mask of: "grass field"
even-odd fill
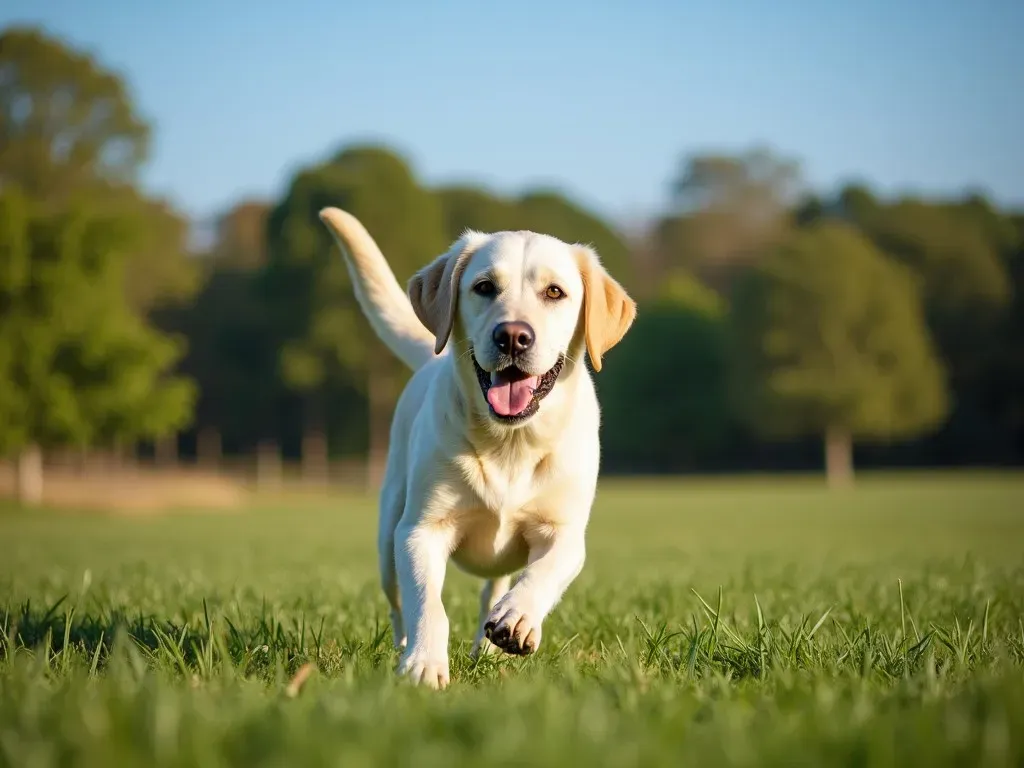
[[[395,766],[744,765],[1024,766],[1024,475],[949,475],[864,478],[853,493],[827,493],[816,480],[605,482],[593,515],[587,567],[544,626],[544,645],[535,657],[468,659],[477,610],[477,583],[451,568],[444,592],[452,629],[452,687],[438,694],[396,681],[386,607],[376,583],[374,502],[366,497],[261,506],[246,512],[134,517],[0,510],[0,766]],[[308,660],[317,667],[297,696],[289,696],[289,679]]]

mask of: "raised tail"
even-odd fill
[[[420,368],[434,357],[435,338],[423,325],[415,313],[406,293],[401,287],[376,243],[358,219],[348,213],[337,208],[329,207],[321,210],[319,216],[337,242],[354,285],[356,299],[377,335],[398,358],[413,370]]]

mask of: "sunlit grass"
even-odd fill
[[[347,495],[328,503],[258,508],[247,514],[190,514],[140,519],[5,510],[0,513],[0,765],[445,765],[484,761],[498,765],[809,764],[1015,765],[1024,759],[1024,479],[1005,474],[867,478],[853,493],[829,494],[816,479],[610,482],[602,488],[592,524],[587,568],[545,625],[544,645],[535,657],[469,659],[477,606],[476,582],[450,568],[445,600],[452,626],[452,687],[441,694],[413,689],[396,680],[385,603],[376,584],[374,499]],[[288,681],[309,663],[316,670],[295,697]]]

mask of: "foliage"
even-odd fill
[[[0,189],[14,188],[53,211],[86,194],[105,217],[125,219],[138,227],[132,257],[127,261],[125,286],[131,306],[141,312],[190,298],[199,287],[199,271],[188,255],[188,223],[165,201],[146,198],[135,186],[137,173],[146,155],[151,130],[135,108],[127,86],[117,73],[107,70],[95,58],[33,28],[9,27],[0,37]]]
[[[234,206],[217,219],[215,247],[209,256],[217,265],[232,268],[250,270],[264,267],[267,260],[266,227],[271,205],[266,202],[258,200],[246,200]]]
[[[435,190],[434,194],[439,202],[443,219],[444,235],[447,242],[454,242],[467,228],[483,232],[496,232],[520,228],[521,221],[515,201],[498,196],[483,188],[468,186],[444,186]]]
[[[160,436],[188,425],[196,392],[188,381],[166,375],[182,355],[180,339],[162,335],[146,324],[144,317],[159,306],[189,298],[198,287],[198,271],[187,255],[187,224],[166,202],[145,198],[133,184],[146,152],[150,129],[136,111],[124,81],[92,57],[30,27],[10,27],[0,34],[0,316],[0,447],[8,451],[41,447],[91,446]]]
[[[1006,454],[1009,435],[999,410],[991,407],[1003,387],[1000,378],[1004,359],[1013,350],[1004,334],[1015,291],[1009,271],[1013,253],[1019,240],[1011,217],[997,211],[985,200],[976,196],[951,201],[904,198],[882,202],[863,186],[843,189],[833,209],[863,230],[888,256],[910,268],[922,289],[930,333],[948,368],[953,409],[941,432],[932,439],[932,455],[941,460],[950,453],[973,456],[975,461],[988,462]]]
[[[127,186],[115,187],[107,185],[88,191],[93,204],[105,217],[121,220],[134,231],[130,252],[126,255],[124,288],[129,305],[138,315],[147,316],[159,310],[186,305],[202,287],[203,275],[200,263],[190,252],[188,241],[189,233],[188,221],[165,200],[147,197],[134,188]]]
[[[692,309],[697,313],[710,319],[723,320],[727,316],[728,307],[723,297],[717,292],[699,280],[689,272],[682,269],[667,276],[662,282],[659,292],[655,298],[662,301],[685,306]]]
[[[1024,572],[1021,568],[1020,478],[986,475],[972,478],[872,479],[850,496],[830,497],[800,481],[603,483],[590,529],[587,566],[547,621],[541,650],[535,657],[468,659],[479,586],[451,568],[444,595],[452,633],[453,686],[441,695],[400,685],[375,567],[373,497],[345,497],[320,505],[258,510],[247,516],[204,514],[141,520],[0,513],[0,540],[20,542],[0,566],[0,758],[5,764],[154,766],[389,765],[470,765],[491,754],[497,763],[561,766],[579,761],[603,765],[792,765],[794,755],[811,765],[1017,765],[1024,757]],[[316,670],[294,697],[288,684],[306,661]]]
[[[86,446],[112,441],[154,437],[187,424],[194,394],[189,382],[164,375],[182,354],[178,341],[153,331],[126,305],[124,286],[124,263],[136,243],[132,222],[94,212],[88,200],[78,200],[54,214],[8,187],[0,193],[0,314],[5,318],[0,327],[0,448],[9,452],[35,443],[46,447],[72,444]]]
[[[800,165],[797,161],[781,156],[766,146],[754,146],[739,154],[698,153],[684,158],[673,185],[673,201],[679,210],[686,212],[713,211],[730,211],[752,221],[765,220],[784,214],[787,207],[792,205],[802,186]]]
[[[715,323],[691,309],[726,313],[723,322],[736,329],[730,314],[749,315],[751,295],[741,286],[797,232],[840,220],[864,234],[895,269],[897,285],[881,292],[897,294],[915,284],[926,323],[922,332],[917,311],[905,313],[941,359],[952,415],[937,438],[931,429],[889,431],[901,447],[868,449],[868,463],[950,461],[1019,461],[1020,431],[1012,414],[1024,408],[1009,364],[1022,337],[1011,313],[1020,301],[1010,271],[1021,237],[1013,216],[976,197],[954,202],[910,200],[883,201],[866,188],[848,186],[835,196],[802,194],[797,164],[781,156],[753,151],[734,156],[699,155],[686,159],[679,177],[684,194],[668,214],[651,225],[649,254],[645,236],[630,244],[612,227],[557,193],[534,191],[513,198],[465,184],[428,190],[417,183],[400,159],[394,169],[395,184],[414,201],[430,193],[441,224],[418,224],[435,244],[410,235],[405,242],[389,242],[411,219],[397,204],[365,209],[374,219],[371,230],[403,279],[467,228],[489,231],[523,228],[554,232],[566,239],[594,243],[614,275],[645,276],[633,289],[642,309],[637,325],[624,340],[621,354],[633,376],[655,388],[664,406],[671,399],[672,362],[652,353],[650,345],[687,341],[681,360],[699,354],[705,375],[687,377],[687,404],[665,410],[683,419],[671,430],[654,418],[643,429],[627,427],[639,389],[626,386],[619,364],[597,380],[609,426],[604,432],[606,470],[653,469],[666,463],[682,468],[808,467],[820,452],[768,436],[793,430],[752,433],[737,406],[753,406],[752,391],[742,391],[750,375],[731,365],[720,375],[717,361],[734,359]],[[262,361],[282,350],[294,391],[322,391],[330,395],[332,443],[358,453],[365,445],[364,423],[370,378],[388,378],[391,399],[404,375],[398,367],[372,373],[368,364],[392,365],[355,306],[340,258],[315,215],[320,205],[360,199],[369,207],[387,175],[349,171],[342,181],[331,160],[297,174],[287,195],[273,206],[272,228],[279,255],[271,257],[257,234],[261,204],[244,202],[220,220],[212,275],[234,263],[267,264],[257,270],[264,291],[245,300],[252,306],[230,320],[232,301],[223,296],[224,340],[195,339],[208,350],[209,369],[188,367],[214,393],[239,370],[241,379],[269,381],[278,377],[259,368],[234,368],[236,341]],[[247,431],[287,432],[289,415],[264,420],[262,407],[258,419],[246,413],[202,415],[212,422],[246,424]],[[191,327],[219,337],[212,324],[220,299],[205,298],[194,306],[197,320]],[[722,420],[717,392],[741,389]],[[940,234],[914,239],[915,228],[930,229],[933,219]],[[888,232],[910,233],[899,249]],[[687,307],[674,321],[666,302]],[[716,423],[724,432],[707,440]],[[246,318],[251,327],[230,329]],[[223,407],[242,410],[241,400]],[[380,148],[352,147],[354,153]],[[231,400],[216,394],[209,402]]]
[[[913,269],[920,279],[926,302],[938,311],[974,310],[983,305],[1005,305],[1010,295],[1003,254],[1012,244],[1012,230],[985,205],[976,201],[953,203],[905,199],[886,205],[876,200],[865,190],[860,191],[847,217],[870,237],[880,249]]]
[[[136,111],[123,80],[91,57],[32,27],[10,26],[0,34],[0,188],[16,184],[30,197],[56,203],[84,186],[91,186],[98,180],[121,183],[132,182],[147,152],[150,129]]]
[[[234,207],[218,218],[215,240],[199,261],[205,268],[200,290],[188,303],[163,307],[156,315],[161,328],[180,334],[187,340],[187,351],[179,366],[180,372],[197,382],[199,393],[195,417],[197,427],[215,428],[224,440],[226,452],[251,451],[261,439],[288,434],[279,413],[284,392],[278,361],[279,336],[260,291],[260,274],[266,263],[266,222],[270,206],[249,200]]]
[[[863,235],[841,223],[821,222],[802,230],[749,274],[734,304],[733,326],[738,410],[766,433],[785,436],[820,434],[834,428],[868,440],[889,440],[926,431],[939,425],[948,407],[944,373],[928,333],[917,291],[905,269],[883,257]]]
[[[217,429],[227,441],[226,448],[233,451],[243,449],[251,451],[261,438],[282,433],[278,411],[283,388],[274,341],[277,335],[259,298],[255,275],[251,270],[224,266],[212,269],[200,292],[187,308],[176,308],[160,314],[160,325],[184,336],[188,342],[188,350],[180,365],[180,372],[196,382],[199,393],[196,411],[196,424]]]
[[[438,205],[429,192],[420,187],[404,160],[388,150],[371,146],[349,147],[324,163],[298,172],[284,197],[271,212],[268,225],[269,262],[263,278],[268,300],[285,338],[282,361],[285,380],[299,389],[313,389],[334,378],[366,387],[365,373],[372,358],[391,358],[374,335],[354,298],[349,275],[341,256],[316,214],[326,206],[338,206],[357,216],[377,242],[401,283],[407,281],[414,271],[446,248]]]
[[[116,229],[125,336],[151,335],[141,317],[176,338],[154,338],[145,368],[155,375],[171,366],[200,385],[195,428],[218,427],[229,450],[247,450],[260,438],[287,442],[301,430],[298,405],[331,430],[331,444],[356,453],[375,440],[379,452],[396,395],[407,374],[373,335],[352,295],[347,270],[316,214],[326,204],[348,208],[365,222],[402,281],[470,227],[486,231],[529,229],[594,246],[609,269],[640,300],[640,320],[622,344],[621,360],[598,380],[605,416],[606,469],[763,468],[767,456],[779,466],[808,467],[808,458],[788,437],[819,428],[824,412],[843,411],[861,436],[905,443],[870,455],[874,463],[1020,463],[1024,454],[1024,407],[1017,350],[1024,347],[1020,318],[1021,217],[976,194],[957,199],[881,198],[866,186],[848,185],[834,194],[806,188],[799,160],[766,146],[704,151],[683,156],[674,174],[664,213],[629,243],[619,227],[557,190],[538,188],[507,196],[468,184],[430,188],[417,179],[405,160],[382,145],[355,145],[296,173],[280,200],[242,200],[217,219],[215,244],[202,261],[189,254],[188,221],[166,201],[144,195],[136,185],[152,133],[125,80],[91,54],[34,28],[10,25],[0,35],[0,190],[24,196],[33,221],[101,220]],[[826,317],[860,318],[878,331],[887,355],[900,352],[891,376],[873,352],[843,361],[843,383],[823,377],[816,365],[794,365],[756,343],[769,337],[754,319],[767,305],[754,287],[793,245],[833,230],[836,220],[857,231],[877,249],[876,258],[807,256],[813,290],[792,301]],[[86,381],[64,377],[64,390],[52,392],[54,417],[67,421],[86,395]],[[137,433],[133,428],[59,429],[76,442]],[[17,331],[7,322],[3,370],[14,370]],[[6,385],[0,407],[19,414],[21,385]],[[723,329],[747,329],[746,350],[730,348]],[[740,361],[780,364],[775,371],[732,365]],[[921,296],[901,311],[888,311],[914,290]],[[808,332],[817,320],[786,320]],[[745,424],[780,427],[754,435]],[[638,394],[659,408],[638,411]]]
[[[727,398],[727,360],[725,354],[726,313],[720,296],[685,273],[679,273],[666,283],[664,297],[647,304],[597,383],[603,409],[602,436],[608,461],[623,469],[668,472],[699,468],[714,460],[727,442],[733,425]]]
[[[634,276],[630,258],[626,245],[619,233],[599,218],[555,191],[547,190],[534,190],[522,195],[517,202],[520,223],[519,228],[546,233],[570,243],[579,242],[589,245],[595,249],[605,267],[627,290],[631,290]]]
[[[588,244],[596,250],[605,266],[627,289],[631,289],[635,274],[626,242],[617,231],[598,217],[554,190],[537,189],[528,191],[517,198],[503,198],[482,189],[463,186],[441,187],[435,193],[441,205],[446,237],[449,242],[454,241],[467,228],[485,232],[528,230],[547,234],[571,243]]]
[[[739,271],[756,262],[785,236],[789,226],[789,211],[802,187],[800,167],[796,161],[779,155],[766,147],[753,147],[739,154],[699,153],[684,158],[673,184],[670,212],[654,224],[655,255],[665,275],[684,267],[716,286],[729,293]]]

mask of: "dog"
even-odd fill
[[[497,649],[516,655],[535,653],[541,642],[542,624],[585,563],[585,537],[599,473],[599,405],[584,354],[598,373],[604,355],[624,337],[636,317],[636,303],[606,270],[593,248],[528,231],[480,232],[468,230],[444,253],[418,271],[403,291],[375,241],[355,216],[332,206],[318,213],[343,255],[360,306],[378,337],[414,372],[396,404],[379,504],[379,558],[381,585],[389,603],[394,642],[401,653],[397,673],[435,689],[449,685],[449,623],[441,596],[448,561],[485,581],[480,598],[480,621],[471,651],[473,656]],[[509,576],[522,571],[514,586]]]

